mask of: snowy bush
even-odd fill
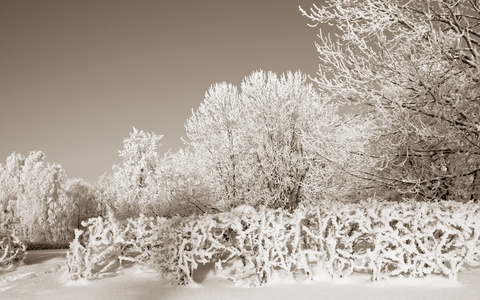
[[[370,260],[369,268],[372,272],[372,279],[376,280],[379,275],[398,275],[402,274],[421,277],[432,274],[448,276],[450,278],[456,278],[458,272],[464,263],[476,261],[480,258],[480,211],[479,206],[472,203],[465,204],[454,202],[429,203],[412,201],[404,203],[384,203],[376,202],[373,208],[366,209],[366,222],[363,230],[367,229],[374,246],[373,250],[367,250],[366,254]]]
[[[129,220],[133,232],[131,242],[136,250],[141,253],[138,258],[138,262],[154,270],[159,271],[173,281],[186,284],[191,282],[191,276],[192,262],[188,255],[188,251],[192,248],[188,242],[191,234],[182,231],[183,227],[179,223],[183,220],[179,217],[175,217],[171,219],[146,217],[142,215],[137,220]]]
[[[130,231],[132,249],[141,253],[136,258],[137,262],[149,268],[159,271],[167,278],[179,284],[189,284],[193,282],[192,276],[199,263],[204,264],[217,259],[219,264],[238,254],[236,250],[230,246],[225,238],[229,229],[226,220],[218,215],[206,215],[200,218],[196,217],[181,218],[175,217],[170,219],[162,218],[150,218],[142,216],[134,220],[129,220]],[[225,257],[219,257],[226,254],[230,254]]]
[[[317,222],[318,229],[312,230],[306,226],[307,236],[312,239],[309,244],[319,243],[317,248],[321,250],[322,262],[327,270],[332,276],[341,277],[350,274],[354,271],[368,271],[372,273],[372,280],[376,280],[380,277],[403,275],[421,277],[433,274],[456,278],[458,271],[464,263],[473,262],[480,260],[480,206],[471,202],[466,204],[448,201],[435,203],[408,201],[399,203],[370,200],[356,204],[339,204],[329,209],[318,209],[318,217],[308,218],[310,222]]]
[[[280,271],[288,276],[293,276],[296,272],[301,271],[310,275],[312,274],[310,266],[308,263],[306,250],[301,229],[301,224],[304,218],[304,212],[299,209],[291,213],[281,209],[272,210],[272,209],[261,208],[258,213],[250,210],[235,211],[228,217],[229,223],[229,230],[231,237],[230,247],[234,249],[231,253],[238,253],[244,263],[244,266],[253,265],[257,278],[256,284],[262,284],[267,282],[272,278],[274,271]]]
[[[75,230],[75,238],[70,244],[70,251],[67,252],[67,258],[69,270],[69,276],[72,281],[81,278],[92,279],[107,276],[111,274],[121,261],[125,252],[129,245],[126,241],[129,228],[122,225],[119,221],[115,220],[112,213],[109,213],[108,217],[104,219],[102,217],[92,218],[87,221],[82,222],[82,225],[87,228],[85,232],[78,229]]]
[[[463,263],[480,262],[480,205],[472,202],[467,203],[447,202],[430,203],[410,201],[400,202],[385,202],[369,200],[357,204],[333,203],[329,207],[311,206],[301,206],[293,212],[277,209],[262,208],[257,211],[251,207],[241,207],[230,212],[200,216],[165,218],[150,218],[142,216],[123,225],[111,218],[104,220],[100,218],[90,220],[85,234],[78,230],[69,255],[70,272],[72,280],[80,277],[91,278],[103,272],[119,260],[128,259],[160,272],[167,278],[178,284],[193,284],[193,274],[199,264],[214,263],[217,269],[230,259],[237,258],[242,260],[244,273],[254,270],[257,278],[255,284],[263,284],[271,280],[276,272],[288,277],[304,274],[312,278],[314,269],[325,268],[332,277],[348,276],[355,271],[371,272],[373,280],[390,276],[424,277],[432,274],[455,278]],[[124,255],[127,249],[140,254],[134,257]],[[81,237],[85,243],[83,247],[80,241]]]
[[[7,235],[0,234],[0,273],[7,270],[11,268],[16,264],[22,261],[25,257],[26,246],[14,235],[6,234]]]

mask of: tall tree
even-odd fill
[[[425,199],[450,199],[461,200],[478,199],[480,195],[480,54],[480,32],[479,27],[480,5],[478,1],[463,0],[453,1],[448,0],[422,1],[382,0],[356,1],[331,0],[320,6],[314,6],[309,12],[301,11],[317,25],[330,26],[340,33],[333,37],[320,32],[320,41],[316,44],[321,63],[316,81],[321,91],[348,104],[360,104],[366,108],[362,114],[371,126],[368,131],[363,131],[366,152],[357,154],[364,158],[364,166],[349,171],[386,191],[395,191],[393,197],[409,195]]]
[[[186,130],[190,145],[195,153],[207,164],[208,176],[219,206],[227,207],[242,204],[265,205],[293,209],[306,198],[304,188],[308,183],[307,178],[328,161],[319,161],[323,150],[315,149],[317,153],[313,153],[304,146],[306,139],[313,140],[321,134],[332,137],[335,133],[340,118],[336,115],[336,105],[329,103],[329,98],[323,97],[316,92],[312,84],[307,83],[307,77],[299,72],[286,74],[279,77],[275,73],[259,71],[247,76],[242,83],[240,94],[235,86],[225,83],[213,85],[206,94],[204,102],[186,123]],[[333,144],[324,145],[330,150]],[[320,186],[328,183],[317,181]]]
[[[255,72],[244,79],[241,86],[243,103],[243,118],[246,128],[245,142],[250,147],[247,154],[248,168],[254,168],[250,178],[255,192],[248,195],[261,199],[271,206],[293,209],[297,207],[299,203],[306,200],[305,188],[310,185],[312,178],[310,174],[317,173],[329,162],[320,157],[335,146],[331,143],[324,144],[322,148],[312,152],[305,145],[307,140],[316,140],[320,139],[333,141],[335,133],[338,129],[340,119],[337,113],[337,106],[330,102],[330,98],[323,96],[316,92],[314,86],[307,82],[307,76],[299,72],[288,72],[280,77],[271,72]],[[316,181],[318,185],[325,189],[327,182]],[[329,196],[325,193],[317,198]],[[309,194],[309,198],[315,197]]]
[[[11,232],[16,229],[16,225],[19,221],[15,209],[19,196],[22,190],[20,184],[21,173],[25,162],[25,158],[22,154],[14,153],[7,157],[5,164],[0,163],[0,231],[4,231]]]
[[[245,146],[240,141],[241,134],[240,133],[242,120],[239,111],[242,106],[236,85],[224,83],[218,83],[210,87],[205,96],[204,100],[198,109],[187,121],[185,126],[189,144],[194,150],[197,156],[202,158],[210,172],[204,174],[210,178],[210,183],[214,188],[217,199],[217,205],[223,207],[229,203],[235,202],[242,197],[240,189],[239,178],[239,156]]]
[[[66,206],[62,200],[63,184],[66,174],[59,164],[50,164],[45,161],[45,154],[40,151],[31,151],[28,157],[25,158],[20,174],[19,189],[16,194],[18,198],[15,205],[15,217],[18,222],[17,229],[24,238],[34,241],[54,240],[61,239],[65,233],[65,228],[61,227],[60,217]]]

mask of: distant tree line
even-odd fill
[[[72,238],[74,229],[79,227],[81,222],[91,217],[98,216],[102,210],[94,187],[82,179],[77,178],[67,179],[65,170],[59,165],[46,162],[46,157],[42,151],[33,151],[26,156],[13,152],[6,160],[5,164],[0,163],[0,232],[14,233],[26,241],[47,241],[68,240]]]

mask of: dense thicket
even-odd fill
[[[86,231],[77,231],[68,256],[70,277],[73,281],[81,278],[94,279],[116,274],[123,261],[132,261],[159,272],[175,284],[192,284],[195,271],[200,264],[214,263],[218,270],[231,259],[238,259],[244,263],[228,278],[235,281],[253,276],[253,284],[263,284],[271,281],[276,272],[286,277],[307,276],[312,279],[316,271],[324,269],[333,277],[350,276],[354,271],[369,272],[373,281],[390,276],[424,277],[431,275],[440,275],[455,279],[458,272],[465,263],[478,263],[480,259],[480,205],[472,202],[466,204],[450,201],[434,203],[409,201],[400,203],[370,200],[356,204],[336,202],[328,206],[301,206],[291,212],[281,209],[261,209],[257,211],[251,206],[242,206],[228,213],[208,214],[200,216],[165,218],[150,218],[143,216],[119,222],[111,215],[106,218],[93,218],[86,222]]]

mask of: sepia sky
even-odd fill
[[[0,0],[0,162],[4,162],[13,151],[27,155],[30,150],[42,150],[50,163],[60,163],[70,177],[81,177],[94,184],[103,172],[110,172],[112,165],[119,163],[118,150],[122,149],[122,143],[134,126],[138,129],[163,135],[161,153],[171,149],[175,151],[182,146],[181,137],[185,137],[184,124],[192,110],[198,108],[210,84],[224,81],[239,85],[245,76],[258,69],[280,73],[299,70],[314,76],[318,65],[314,43],[319,29],[307,27],[309,20],[302,16],[297,7],[310,8],[315,1],[285,0],[211,0],[193,1],[59,0],[28,1],[24,0]]]

